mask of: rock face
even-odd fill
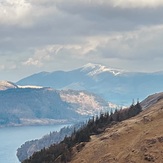
[[[92,136],[91,141],[86,144],[80,152],[76,151],[71,162],[72,163],[78,163],[80,162],[87,163],[91,162],[96,163],[102,163],[106,162],[111,163],[127,163],[125,162],[132,163],[146,163],[150,162],[161,163],[163,162],[163,108],[163,102],[162,93],[153,95],[147,98],[143,103],[146,107],[147,102],[150,98],[150,103],[148,103],[148,107],[142,112],[137,116],[130,119],[117,124],[110,128],[108,128],[101,134],[97,136]],[[160,100],[155,100],[156,98]]]

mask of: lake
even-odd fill
[[[34,126],[12,127],[0,128],[0,163],[20,163],[18,159],[17,160],[16,152],[17,148],[18,148],[26,141],[40,138],[46,134],[47,134],[53,131],[58,131],[63,127],[68,125],[54,125],[52,126]]]

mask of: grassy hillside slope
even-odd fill
[[[73,158],[71,162],[74,163],[91,163],[89,162],[98,163],[143,163],[150,162],[163,163],[163,99],[161,98],[153,105],[135,117],[125,121],[119,123],[111,127],[106,129],[103,133],[99,135],[95,135],[91,137],[91,141],[86,144],[81,151],[77,151],[74,147],[74,154]]]

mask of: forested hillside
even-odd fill
[[[138,102],[136,105],[131,105],[129,108],[121,110],[116,110],[113,114],[111,111],[110,115],[108,112],[103,114],[102,112],[98,117],[90,119],[89,121],[78,130],[74,130],[74,131],[71,136],[67,137],[65,137],[63,141],[58,144],[55,144],[51,146],[47,149],[43,149],[39,152],[34,153],[34,155],[27,160],[23,161],[23,163],[47,163],[54,162],[52,163],[66,162],[71,161],[71,160],[73,153],[73,149],[76,145],[76,149],[80,151],[83,146],[84,148],[85,143],[83,142],[89,142],[90,140],[90,136],[102,133],[107,127],[110,127],[117,123],[132,117],[138,114],[143,110]]]

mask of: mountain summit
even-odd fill
[[[108,73],[110,73],[116,76],[117,75],[121,74],[123,71],[110,68],[108,68],[105,66],[103,66],[99,64],[87,63],[89,64],[84,65],[81,69],[82,72],[86,72],[88,75],[93,76],[99,75],[99,74],[107,72]]]
[[[97,64],[89,63],[80,68],[69,71],[63,71],[45,72],[41,72],[37,74],[34,74],[23,79],[17,82],[18,85],[35,85],[47,87],[52,87],[56,89],[60,89],[64,90],[66,89],[81,90],[86,90],[94,93],[99,95],[108,101],[112,101],[114,103],[122,105],[126,105],[130,104],[133,99],[139,98],[140,100],[144,99],[148,95],[157,92],[163,91],[163,87],[162,83],[163,79],[163,73],[148,73],[134,72],[130,72],[109,68],[105,66]]]

